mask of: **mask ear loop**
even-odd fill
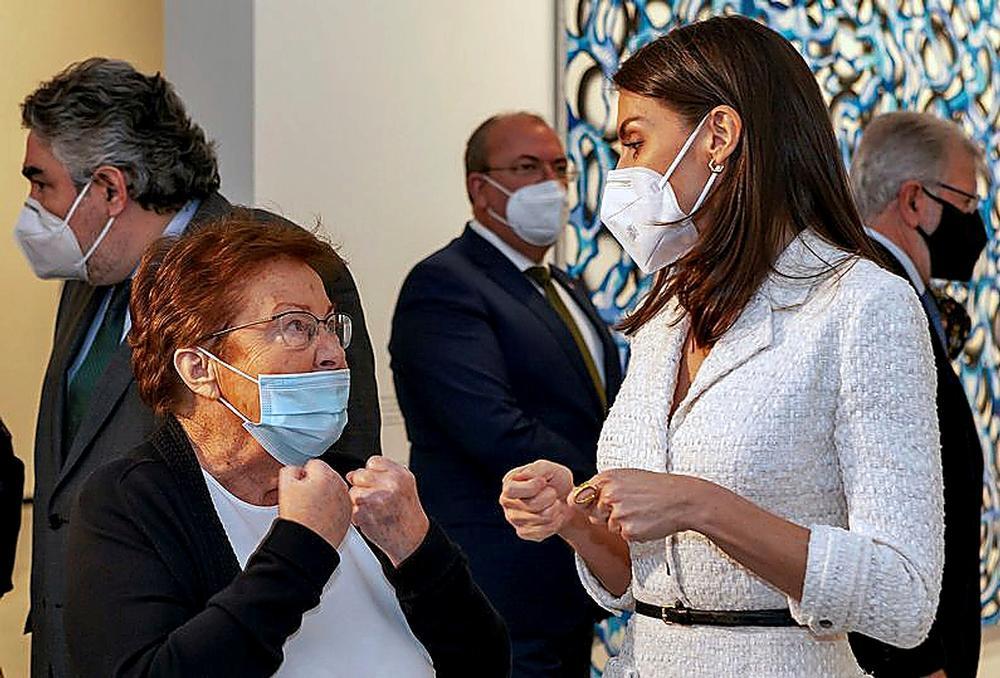
[[[669,166],[663,176],[658,187],[662,190],[694,142],[709,116],[707,113],[701,120],[689,136],[675,158]]]
[[[704,201],[715,182],[719,174],[724,170],[725,166],[724,164],[715,164],[710,158],[708,165],[711,174],[702,191],[691,210],[691,214],[697,211]]]
[[[483,173],[484,180],[498,190],[505,194],[509,199],[513,196],[513,192],[507,189],[487,175],[488,174]],[[511,224],[506,218],[502,217],[495,211],[491,208],[487,206],[487,213],[494,218],[505,225],[512,228]]]
[[[216,363],[253,382],[258,385],[258,396],[263,402],[260,390],[260,383],[258,379],[253,377],[239,369],[225,362],[207,350],[201,347],[197,347],[197,350],[216,362]],[[245,423],[252,425],[258,425],[262,422],[253,422],[230,403],[220,394],[219,401]]]

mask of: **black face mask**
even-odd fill
[[[923,238],[930,252],[931,278],[968,282],[972,277],[974,266],[988,241],[985,226],[978,210],[968,213],[963,212],[951,204],[923,189],[925,194],[943,207],[939,225],[933,234],[928,235],[919,225],[917,230]]]

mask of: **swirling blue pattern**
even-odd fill
[[[996,236],[1000,218],[995,194],[1000,178],[1000,150],[994,122],[1000,109],[1000,3],[989,1],[904,0],[898,3],[811,1],[696,0],[675,2],[660,0],[561,0],[562,78],[566,141],[569,155],[581,170],[571,211],[572,236],[561,252],[571,273],[583,276],[594,290],[593,301],[606,321],[615,322],[633,306],[649,285],[601,225],[597,205],[606,172],[616,164],[614,98],[607,83],[619,64],[639,47],[676,26],[718,15],[743,14],[767,24],[793,43],[815,73],[828,104],[844,160],[849,163],[864,124],[877,113],[893,110],[925,110],[957,121],[986,152],[989,174],[983,185],[982,209],[990,240],[970,285],[947,285],[947,292],[965,305],[972,319],[971,339],[956,364],[979,424],[986,462],[983,489],[982,595],[984,624],[1000,622],[1000,502],[998,454],[1000,447],[1000,314],[1000,280],[997,276],[1000,242]],[[612,654],[622,623],[618,619],[600,629],[594,658]],[[601,661],[595,660],[594,675],[600,675]]]

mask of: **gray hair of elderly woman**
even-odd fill
[[[897,197],[903,183],[912,179],[926,185],[941,181],[950,153],[957,149],[966,151],[975,159],[979,173],[986,174],[986,167],[982,150],[968,137],[959,125],[929,113],[907,112],[890,112],[875,117],[865,128],[851,164],[850,177],[859,211],[867,223],[873,220]]]
[[[130,197],[144,208],[163,213],[177,210],[190,200],[203,198],[219,188],[218,164],[213,144],[207,140],[202,129],[192,122],[174,88],[160,74],[144,75],[127,62],[102,58],[92,58],[70,66],[26,97],[21,106],[23,125],[51,145],[53,153],[67,168],[74,183],[81,188],[101,165],[115,167],[125,174]]]

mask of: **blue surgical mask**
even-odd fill
[[[255,378],[222,360],[203,348],[198,348],[201,352],[221,365],[258,385],[260,405],[260,422],[253,422],[221,396],[219,401],[243,421],[243,426],[261,445],[267,452],[284,465],[301,466],[310,460],[322,456],[340,437],[348,421],[347,411],[350,388],[350,370],[346,369],[287,374],[261,374]]]

